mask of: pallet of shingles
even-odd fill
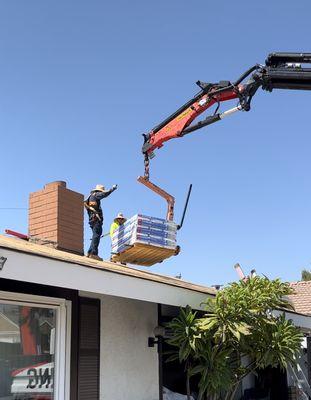
[[[140,265],[149,266],[162,261],[176,254],[177,245],[176,240],[177,224],[172,221],[168,221],[163,219],[137,214],[128,220],[116,230],[112,238],[112,260],[118,262],[122,262]]]

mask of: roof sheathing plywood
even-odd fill
[[[16,251],[25,253],[41,257],[49,258],[73,264],[77,264],[86,268],[86,274],[87,272],[87,268],[93,268],[106,271],[113,273],[125,275],[141,279],[157,282],[190,290],[211,295],[215,295],[216,293],[215,289],[195,284],[178,279],[141,270],[124,266],[107,261],[98,261],[90,259],[86,257],[77,255],[67,252],[53,249],[46,246],[35,244],[29,242],[0,235],[0,248],[10,249]]]

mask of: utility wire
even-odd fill
[[[28,210],[28,208],[16,207],[0,207],[0,210]]]

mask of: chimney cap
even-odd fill
[[[47,183],[44,187],[44,189],[51,187],[62,186],[62,187],[66,187],[66,182],[64,181],[52,181],[54,182]]]

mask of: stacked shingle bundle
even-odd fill
[[[176,242],[177,224],[173,222],[158,218],[137,214],[128,220],[114,232],[112,239],[112,253],[121,253],[136,243],[139,243],[151,245],[163,248],[174,249],[176,248]]]

